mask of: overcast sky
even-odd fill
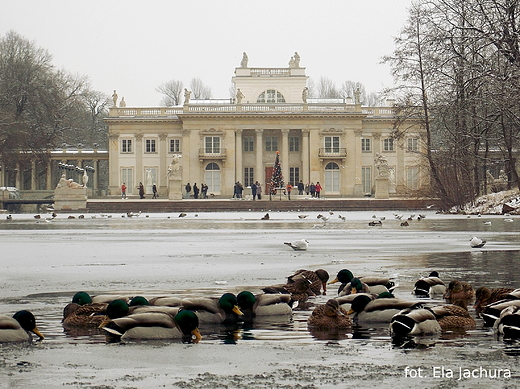
[[[347,80],[363,83],[368,92],[376,92],[392,83],[389,66],[380,64],[381,57],[392,53],[394,46],[393,39],[404,25],[411,0],[269,0],[258,1],[236,0],[128,0],[122,1],[100,0],[2,0],[0,15],[0,36],[12,29],[53,54],[54,65],[70,72],[89,76],[93,88],[111,95],[115,88],[120,98],[124,96],[128,106],[158,106],[162,95],[154,90],[161,83],[174,79],[182,81],[187,86],[192,78],[199,78],[212,89],[213,98],[229,98],[229,89],[235,68],[239,66],[244,50],[249,58],[249,67],[287,67],[292,54],[297,51],[301,58],[300,66],[306,67],[306,74],[316,81],[322,76],[329,78],[339,87]]]

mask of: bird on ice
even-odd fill
[[[306,239],[302,239],[292,242],[284,242],[284,244],[290,246],[293,250],[298,251],[306,251],[308,248],[308,243],[309,243]]]
[[[470,241],[470,246],[473,248],[480,248],[484,246],[486,242],[486,241],[483,240],[479,238],[475,237],[473,237]]]

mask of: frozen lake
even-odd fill
[[[325,222],[312,212],[303,220],[297,212],[270,212],[270,220],[261,220],[265,212],[210,213],[188,214],[182,218],[177,214],[145,214],[129,218],[121,214],[101,215],[85,214],[85,219],[68,219],[65,213],[50,221],[34,219],[33,215],[13,215],[13,220],[0,219],[0,313],[11,315],[19,309],[30,309],[35,315],[40,329],[46,336],[45,341],[29,346],[1,345],[0,387],[48,388],[69,387],[94,388],[236,388],[272,388],[283,387],[320,388],[347,387],[368,388],[398,386],[404,387],[520,388],[519,349],[517,342],[504,342],[477,321],[477,330],[459,334],[449,333],[404,345],[393,345],[386,326],[361,327],[339,339],[330,339],[309,331],[306,322],[311,310],[295,311],[291,321],[283,323],[266,323],[232,334],[219,327],[201,326],[203,341],[195,345],[172,342],[144,342],[136,344],[107,344],[102,333],[81,334],[64,332],[61,325],[62,309],[77,291],[84,290],[93,295],[109,293],[151,296],[171,294],[181,296],[220,296],[223,292],[260,291],[261,287],[284,282],[297,269],[326,269],[332,277],[341,269],[348,268],[356,275],[391,276],[399,285],[395,296],[414,300],[410,292],[416,280],[435,269],[446,283],[453,279],[467,280],[476,288],[481,285],[520,287],[520,217],[507,222],[503,216],[438,215],[433,212],[395,211],[404,217],[399,221],[392,212],[333,212]],[[510,369],[513,378],[459,378],[459,369]],[[282,243],[304,238],[309,241],[309,251],[295,252]],[[482,249],[471,249],[468,242],[473,235],[488,241]],[[336,295],[337,285],[330,285],[328,296],[318,296],[311,303],[319,304]],[[453,370],[454,378],[438,376],[436,367]],[[369,227],[373,216],[385,219],[382,226]],[[413,213],[414,217],[406,228],[399,224]],[[418,213],[427,214],[425,219],[417,220]]]

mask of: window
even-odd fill
[[[415,152],[419,151],[418,146],[418,138],[408,138],[407,141],[407,151],[411,151]]]
[[[300,138],[298,137],[289,137],[289,151],[299,151],[300,149]]]
[[[299,183],[300,179],[299,172],[299,167],[290,167],[289,170],[289,182],[294,186],[295,186]]]
[[[220,137],[216,136],[215,137],[209,136],[205,138],[205,153],[213,154],[217,154],[220,153]]]
[[[180,148],[180,139],[170,139],[169,142],[169,152],[172,153],[178,153],[181,151]]]
[[[254,138],[252,137],[247,136],[243,138],[244,152],[250,152],[254,151]]]
[[[361,146],[362,152],[370,152],[371,150],[371,139],[367,138],[362,138],[361,141]]]
[[[407,175],[407,185],[408,189],[413,190],[418,190],[419,188],[419,167],[417,166],[409,166],[411,167],[407,167],[406,171]]]
[[[339,151],[339,146],[340,140],[339,136],[325,136],[324,138],[324,142],[325,152],[328,153],[334,152],[338,153]]]
[[[246,167],[245,169],[244,167],[244,184],[247,188],[247,186],[251,186],[254,182],[254,168],[250,167]]]
[[[362,180],[362,189],[365,195],[366,194],[370,194],[372,193],[371,174],[371,168],[369,167],[362,167],[361,182]]]
[[[133,152],[132,147],[132,139],[122,139],[121,142],[121,152],[124,153],[131,153]]]
[[[156,151],[156,140],[154,139],[146,139],[145,144],[145,152],[148,153],[155,153]]]
[[[208,192],[215,194],[220,194],[220,167],[215,163],[209,163],[205,169],[205,183],[208,187]]]
[[[330,194],[331,193],[340,193],[340,172],[338,164],[333,162],[331,162],[326,165],[325,170],[325,191]]]
[[[119,184],[125,184],[127,188],[127,195],[131,195],[133,192],[134,185],[133,176],[133,168],[121,168],[121,183]]]
[[[266,136],[265,139],[265,147],[266,145],[265,151],[277,151],[278,149],[278,141],[277,137]]]
[[[383,151],[394,151],[394,139],[392,138],[385,138],[383,141]]]
[[[285,103],[285,99],[283,95],[279,92],[275,90],[270,89],[263,92],[259,95],[257,99],[257,103]]]

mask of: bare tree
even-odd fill
[[[199,78],[193,78],[190,82],[190,88],[193,95],[192,97],[195,99],[210,99],[212,96],[211,88],[204,85],[201,79]]]
[[[80,95],[86,84],[86,78],[72,75],[62,71],[56,71],[51,62],[52,57],[48,52],[10,30],[0,41],[0,157],[5,161],[20,158],[20,151],[30,151],[34,153],[45,153],[54,147],[61,134],[70,127],[79,105]]]
[[[182,81],[178,81],[173,79],[166,82],[156,87],[156,91],[164,95],[161,100],[161,106],[179,106],[181,103],[181,97],[184,87]]]
[[[331,79],[322,76],[314,86],[315,90],[315,96],[318,98],[341,98],[342,96],[340,92],[336,87],[335,83]]]

